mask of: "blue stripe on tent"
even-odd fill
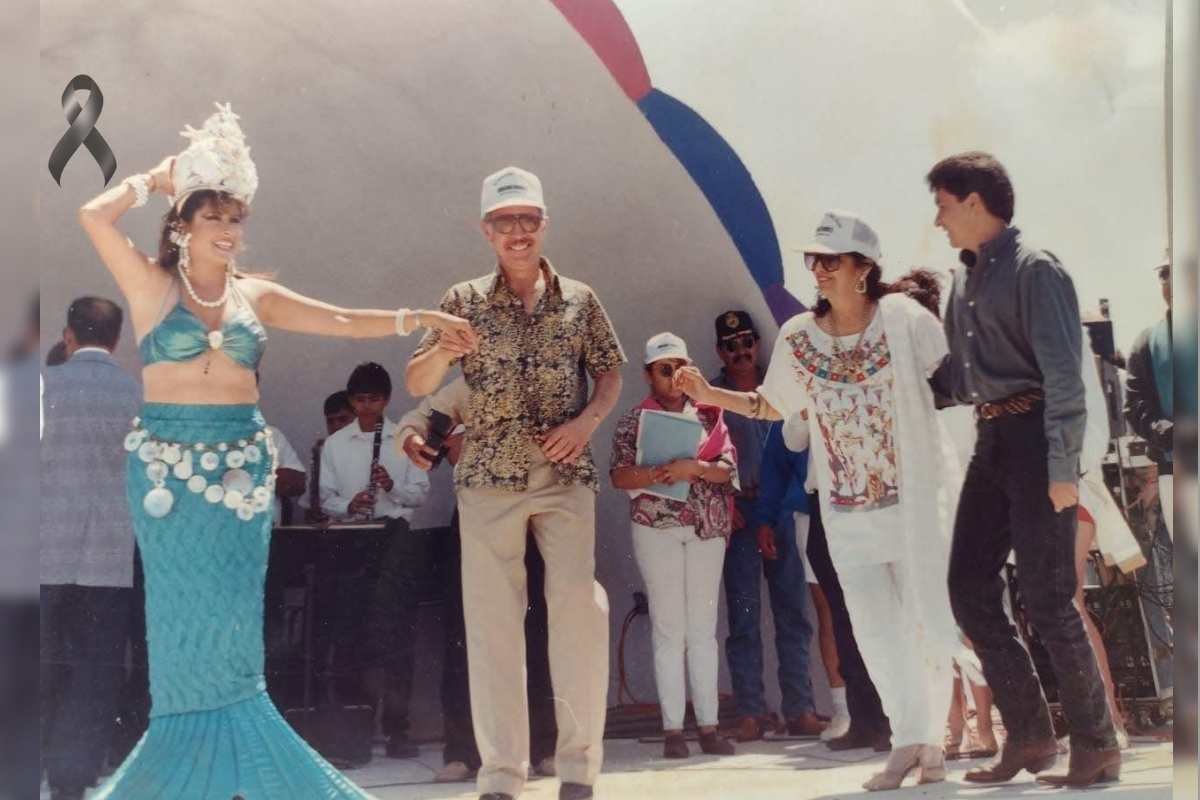
[[[686,169],[711,205],[730,236],[756,283],[762,290],[784,281],[780,249],[771,216],[750,174],[734,150],[708,123],[687,105],[657,89],[652,89],[637,105],[660,137]]]

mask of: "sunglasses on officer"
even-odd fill
[[[732,353],[740,349],[752,349],[758,338],[757,334],[749,333],[723,341],[721,345],[727,353]]]

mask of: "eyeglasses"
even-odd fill
[[[524,233],[535,233],[542,227],[546,219],[542,214],[511,214],[509,215],[498,215],[489,217],[487,221],[497,233],[510,234],[518,224]]]
[[[822,254],[806,253],[804,256],[805,267],[810,271],[814,271],[818,265],[825,273],[832,273],[839,270],[841,263],[841,254]]]
[[[740,348],[747,349],[752,349],[758,338],[756,334],[746,334],[742,336],[722,342],[722,346],[727,353],[732,353]]]
[[[1171,279],[1170,267],[1164,267],[1159,269],[1158,276],[1160,283],[1165,284],[1170,283]]]

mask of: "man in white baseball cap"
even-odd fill
[[[456,308],[477,327],[486,345],[465,357],[439,335],[424,337],[406,371],[408,389],[417,396],[433,391],[460,360],[468,392],[463,418],[467,428],[455,474],[462,548],[463,598],[473,727],[482,762],[477,784],[485,800],[513,800],[524,788],[529,764],[529,731],[524,648],[511,646],[524,638],[526,576],[522,560],[528,529],[532,529],[545,562],[550,656],[559,737],[555,757],[560,800],[590,799],[601,766],[608,682],[608,604],[604,590],[595,580],[595,496],[600,484],[589,441],[619,398],[622,383],[618,368],[626,359],[607,315],[591,287],[558,274],[542,254],[547,216],[540,179],[528,171],[509,166],[483,179],[480,230],[496,254],[497,266],[490,274],[452,286],[443,299],[442,308]]]

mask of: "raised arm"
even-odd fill
[[[148,194],[160,191],[170,196],[173,190],[169,176],[174,156],[165,159],[147,175],[137,176],[106,191],[81,207],[78,213],[81,225],[123,294],[132,301],[148,289],[161,295],[159,284],[167,279],[166,274],[157,268],[149,257],[135,248],[116,223],[137,202],[137,193],[131,184],[143,180]]]

